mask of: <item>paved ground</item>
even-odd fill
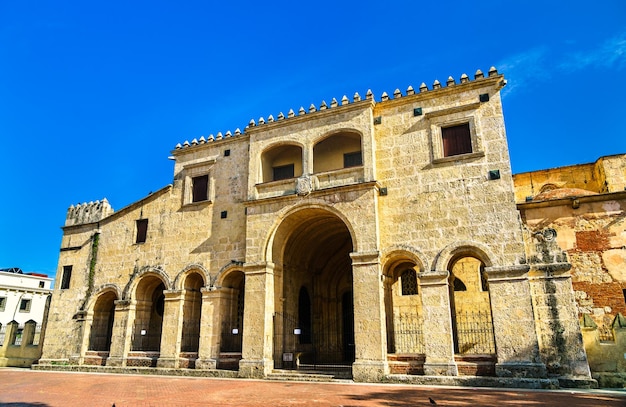
[[[433,406],[429,399],[433,399],[437,406],[538,406],[626,406],[626,391],[536,391],[516,389],[501,390],[497,389],[434,387],[395,385],[379,385],[344,383],[318,383],[284,382],[235,379],[195,378],[109,374],[32,371],[26,369],[0,368],[0,406],[65,406],[113,406],[119,407],[134,406],[365,406],[394,406],[398,407]]]

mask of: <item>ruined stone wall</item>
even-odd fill
[[[565,251],[572,266],[571,273],[579,315],[586,314],[590,315],[598,325],[609,325],[617,313],[626,311],[626,299],[623,291],[626,287],[626,276],[624,268],[626,261],[626,194],[619,192],[611,194],[595,195],[577,198],[578,202],[576,209],[572,207],[572,199],[560,200],[543,205],[533,204],[520,204],[522,217],[531,231],[539,230],[546,227],[556,229],[558,245]]]

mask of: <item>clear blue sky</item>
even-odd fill
[[[177,143],[243,127],[251,120],[309,105],[372,89],[378,101],[382,93],[440,81],[496,66],[509,82],[502,95],[513,171],[519,172],[594,161],[600,156],[626,152],[626,2],[616,1],[420,2],[416,1],[292,2],[243,2],[169,1],[0,1],[0,169],[5,176],[0,201],[0,267],[20,267],[26,271],[55,274],[65,213],[70,204],[107,198],[117,210],[172,182],[173,164],[166,158]]]

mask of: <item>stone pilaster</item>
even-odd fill
[[[384,290],[379,255],[378,251],[370,253],[351,253],[353,278],[355,352],[355,361],[353,365],[353,380],[358,381],[379,381],[388,373],[386,329],[385,320]]]
[[[570,272],[571,265],[567,260],[567,256],[559,247],[556,240],[556,230],[548,228],[534,233],[526,239],[527,256],[529,260],[530,270],[529,275],[531,292],[538,335],[540,353],[549,375],[558,377],[561,384],[567,387],[584,385],[592,381],[577,314]]]
[[[128,300],[118,300],[114,302],[115,304],[115,312],[109,356],[106,363],[107,366],[126,366],[126,359],[131,346],[132,336],[133,322],[135,314],[135,303]]]
[[[220,320],[220,301],[221,295],[220,291],[207,289],[201,287],[202,299],[201,319],[198,358],[196,361],[196,369],[215,369],[217,365],[217,359],[219,354]]]
[[[273,370],[273,325],[274,303],[274,266],[271,262],[258,264],[244,265],[245,281],[245,293],[242,354],[242,359],[239,365],[239,373],[240,377],[259,378],[264,377]]]
[[[497,355],[496,375],[502,377],[546,378],[546,367],[541,361],[532,305],[530,294],[530,286],[527,273],[529,269],[528,264],[504,267],[488,267],[484,270],[488,276],[490,299]]]
[[[166,290],[162,292],[165,296],[159,359],[158,357],[157,367],[168,368],[177,368],[181,345],[181,341],[183,320],[184,290]]]
[[[448,376],[458,376],[458,369],[454,359],[454,347],[448,278],[449,271],[429,271],[419,273],[420,286],[423,308],[423,330],[425,349],[425,358],[424,369],[425,375]]]

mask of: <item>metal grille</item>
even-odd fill
[[[242,335],[243,333],[240,328],[237,327],[237,325],[233,325],[230,321],[222,322],[221,335],[221,339],[220,352],[242,352]]]
[[[13,345],[18,346],[20,346],[22,342],[23,336],[23,328],[18,328],[15,332],[13,340]]]
[[[6,325],[0,325],[0,347],[3,346],[5,338],[7,327]]]
[[[184,320],[182,329],[181,352],[198,352],[199,342],[200,319],[190,321]]]
[[[495,354],[495,348],[493,328],[490,311],[468,311],[462,312],[456,314],[456,325],[457,343],[458,347],[457,352],[461,354]]]
[[[420,354],[424,353],[424,346],[421,316],[414,313],[400,313],[395,319],[395,333],[394,337],[395,341],[395,353],[399,353]]]
[[[598,327],[598,336],[600,341],[603,342],[615,342],[615,339],[613,330],[611,326],[603,325],[602,325]]]
[[[418,288],[416,274],[415,270],[410,269],[403,272],[401,276],[402,295],[418,295]]]

